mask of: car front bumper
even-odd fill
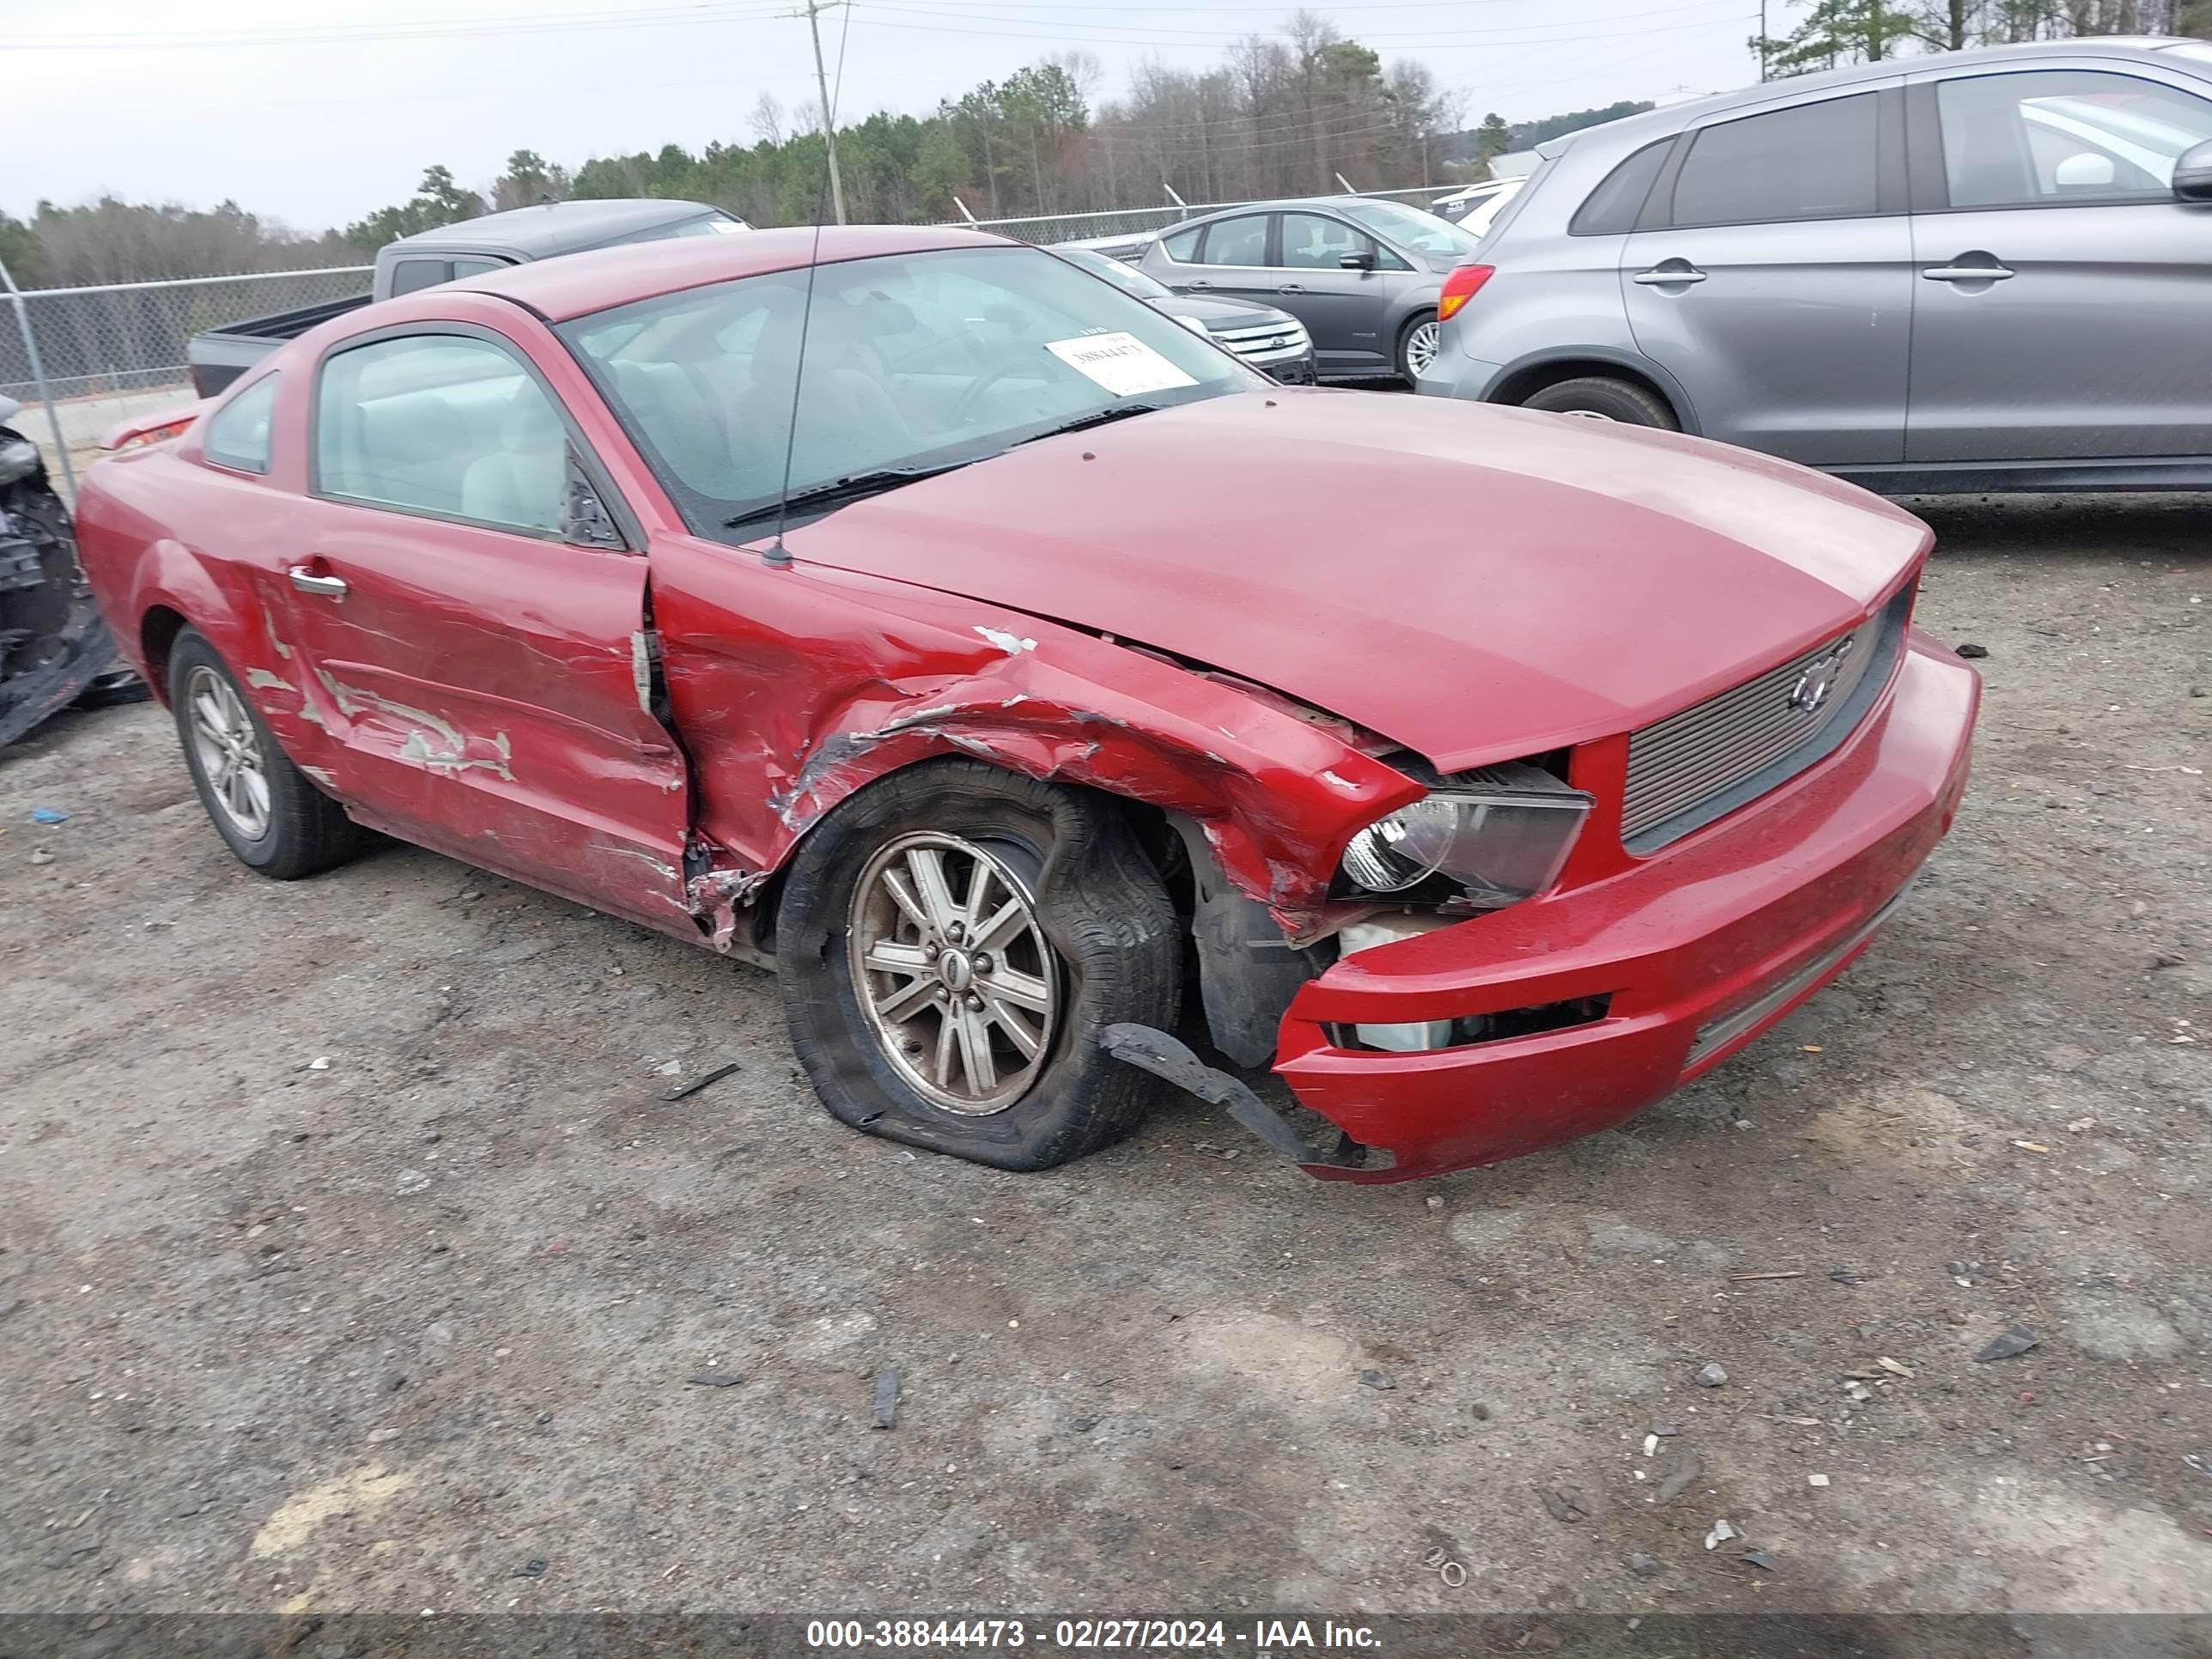
[[[1268,374],[1278,382],[1293,385],[1312,385],[1317,383],[1317,367],[1315,349],[1309,344],[1296,350],[1241,356],[1247,364]]]
[[[1615,873],[1540,900],[1346,957],[1299,990],[1283,1021],[1275,1068],[1303,1104],[1328,1117],[1355,1141],[1391,1155],[1387,1167],[1307,1164],[1316,1176],[1366,1182],[1399,1182],[1504,1160],[1614,1126],[1732,1054],[1839,974],[1863,949],[1952,821],[1965,787],[1980,683],[1973,672],[1927,636],[1913,633],[1893,685],[1843,747],[1758,801]],[[1540,1034],[1410,1053],[1339,1045],[1354,1025],[1449,1020],[1602,996],[1602,1017]]]

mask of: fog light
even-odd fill
[[[1452,1020],[1388,1024],[1359,1024],[1353,1027],[1358,1040],[1364,1045],[1386,1051],[1412,1053],[1451,1047],[1453,1033]]]

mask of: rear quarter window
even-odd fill
[[[1650,193],[1675,140],[1673,135],[1644,146],[1618,164],[1584,200],[1570,221],[1569,234],[1580,236],[1624,234],[1634,229]]]
[[[270,374],[233,398],[210,418],[202,444],[202,454],[210,462],[228,469],[264,475],[269,470],[274,410],[279,376]]]

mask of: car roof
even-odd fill
[[[755,230],[738,235],[678,238],[582,252],[473,276],[443,287],[493,294],[519,302],[555,323],[662,295],[754,275],[880,256],[962,247],[1010,247],[1022,246],[988,234],[942,227],[850,226]]]
[[[2172,47],[2192,44],[2179,37],[2099,36],[2015,44],[1875,61],[1819,73],[1779,79],[1697,100],[1677,103],[1566,134],[1536,146],[1538,154],[1553,159],[1578,142],[1615,142],[1632,145],[1678,131],[1710,114],[1755,106],[1808,92],[1886,80],[1923,70],[2063,58],[2097,57],[2142,60]]]
[[[663,198],[603,198],[542,204],[501,211],[427,229],[395,240],[390,247],[413,252],[460,246],[495,246],[534,257],[544,257],[573,248],[578,241],[612,238],[718,211],[708,204]]]

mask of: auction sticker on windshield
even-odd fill
[[[1124,331],[1045,343],[1047,350],[1115,396],[1124,397],[1195,385],[1199,382],[1148,345]]]

